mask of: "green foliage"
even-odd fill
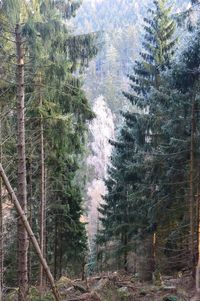
[[[71,1],[31,0],[28,5],[26,1],[3,1],[3,5],[0,11],[1,17],[5,19],[5,25],[2,29],[2,33],[8,36],[8,41],[1,49],[1,54],[5,56],[7,51],[11,52],[9,59],[4,60],[6,78],[12,79],[10,84],[0,79],[1,91],[6,90],[1,103],[2,113],[9,111],[9,116],[3,124],[4,134],[6,143],[4,149],[5,155],[11,157],[10,161],[3,162],[4,166],[10,166],[7,170],[13,178],[13,187],[16,183],[15,169],[16,163],[16,139],[6,139],[10,131],[14,136],[16,132],[16,118],[14,109],[16,88],[14,57],[15,51],[15,44],[8,42],[15,39],[15,30],[16,22],[19,22],[25,50],[25,92],[26,114],[26,153],[27,165],[28,209],[33,230],[38,235],[40,228],[39,222],[40,198],[40,172],[41,168],[40,155],[40,134],[42,121],[44,129],[44,140],[46,184],[46,213],[45,226],[47,238],[46,256],[54,272],[55,278],[60,277],[62,272],[66,272],[76,275],[80,273],[87,248],[87,240],[85,224],[80,221],[83,211],[82,196],[79,183],[76,183],[76,176],[85,151],[85,140],[87,133],[87,124],[94,116],[87,99],[82,89],[82,83],[78,76],[79,71],[83,72],[89,61],[97,52],[96,42],[97,35],[88,35],[77,36],[68,30],[66,23],[66,17],[70,19],[80,5],[80,1]],[[9,265],[6,274],[6,281],[12,286],[16,285],[16,279],[12,276],[15,269],[15,256],[13,256],[14,247],[16,242],[12,236],[12,242],[9,246],[9,252],[6,259]],[[39,269],[39,264],[31,249],[30,254],[31,263],[35,262],[29,279],[37,280]],[[0,35],[0,39],[4,42],[4,36]],[[51,296],[47,296],[45,300],[51,300]],[[8,15],[11,21],[8,27]]]
[[[42,105],[38,111],[34,109],[37,105],[38,91],[34,89],[33,92],[32,107],[29,113],[31,118],[34,114],[37,119],[40,115],[44,120],[45,134],[45,150],[48,155],[45,162],[47,169],[48,184],[50,188],[47,192],[47,207],[48,205],[47,219],[48,247],[49,261],[54,267],[54,276],[59,278],[64,268],[72,273],[78,273],[81,268],[81,263],[85,255],[87,241],[86,236],[85,225],[81,223],[80,218],[82,214],[82,196],[79,188],[74,181],[79,165],[79,158],[83,155],[84,149],[84,139],[87,129],[86,122],[94,117],[87,100],[81,88],[81,82],[71,74],[80,61],[81,66],[85,65],[84,58],[88,59],[95,54],[93,41],[88,34],[86,43],[86,37],[75,38],[74,52],[73,58],[71,54],[71,39],[73,42],[73,37],[69,33],[58,17],[49,19],[49,15],[54,13],[50,10],[47,15],[48,8],[47,6],[43,14],[44,22],[42,25],[36,23],[36,29],[40,34],[41,40],[38,41],[38,49],[41,49],[43,42],[45,45],[45,51],[36,51],[36,62],[35,60],[36,71],[45,87],[40,88],[41,97],[43,98]],[[78,49],[82,48],[80,52],[85,51],[85,58],[81,57]],[[45,73],[43,70],[43,64],[45,67]],[[38,156],[38,152],[34,155]]]
[[[145,23],[144,30],[143,50],[140,55],[140,61],[135,61],[134,74],[129,76],[132,90],[123,94],[138,108],[123,113],[124,123],[121,129],[116,142],[111,142],[114,147],[113,153],[111,159],[111,166],[108,171],[109,175],[108,179],[105,181],[108,192],[105,197],[105,203],[101,205],[99,210],[102,216],[100,219],[102,223],[103,229],[99,234],[102,241],[110,241],[116,238],[120,243],[120,250],[123,255],[124,267],[127,268],[127,257],[130,250],[137,250],[141,253],[139,249],[140,240],[150,239],[154,231],[154,227],[157,222],[156,218],[152,217],[152,209],[157,201],[156,193],[160,176],[160,166],[154,162],[154,154],[158,147],[160,142],[160,116],[159,111],[155,112],[159,104],[154,98],[150,98],[151,92],[159,93],[161,86],[161,73],[171,66],[171,61],[176,41],[173,37],[176,25],[170,16],[170,9],[167,5],[167,1],[154,1],[154,8],[148,10],[149,17],[144,19]],[[151,245],[150,244],[146,249],[145,257],[153,257]],[[154,269],[152,262],[151,269]],[[163,114],[161,106],[159,108]]]
[[[144,27],[144,31],[145,31],[143,44],[143,50],[140,54],[141,60],[135,62],[134,70],[134,74],[129,76],[131,83],[131,88],[136,93],[124,93],[127,98],[134,104],[143,109],[148,105],[146,97],[152,87],[158,89],[160,82],[160,72],[166,69],[170,64],[170,60],[174,52],[174,47],[177,41],[173,37],[175,31],[176,25],[170,16],[171,8],[166,6],[167,2],[166,0],[159,0],[153,2],[154,8],[148,10],[148,17],[143,19],[145,23]]]

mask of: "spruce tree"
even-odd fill
[[[25,105],[22,110],[26,110],[25,116],[27,133],[26,140],[26,160],[28,192],[28,213],[33,228],[42,242],[42,235],[48,237],[47,246],[43,248],[47,253],[47,258],[55,269],[56,276],[60,277],[63,267],[77,274],[81,268],[81,262],[85,255],[87,244],[85,225],[80,220],[82,213],[82,197],[80,188],[76,182],[76,173],[79,168],[79,162],[84,153],[85,137],[87,133],[87,121],[94,117],[87,99],[82,89],[82,85],[79,79],[73,75],[74,72],[83,71],[89,60],[98,51],[95,45],[96,35],[73,36],[66,26],[62,18],[66,18],[61,9],[63,2],[46,1],[40,1],[31,1],[30,6],[26,5],[20,12],[24,20],[21,25],[20,33],[23,39],[23,46],[26,50],[25,59],[27,63],[24,67],[25,77],[25,83],[23,87],[25,91]],[[45,190],[47,205],[47,211],[45,220],[47,233],[42,233],[38,227],[39,223],[40,177],[41,163],[45,165],[45,188],[44,184],[44,166],[42,179]],[[14,92],[8,95],[9,103],[11,124],[10,130],[14,135],[16,118],[13,104],[15,100],[16,83],[13,79],[8,85],[10,91]],[[8,11],[14,23],[18,10],[13,7],[18,2],[4,1],[1,12],[3,18],[8,17]],[[29,281],[38,277],[38,265],[30,268],[35,258],[33,252],[29,250],[29,262],[26,266],[26,272],[29,272]],[[7,171],[14,173],[14,168],[16,161],[16,143],[12,136],[10,151],[13,160],[12,169]],[[7,22],[1,36],[3,41],[6,35],[10,42],[13,39],[13,24],[9,26],[9,35]],[[11,75],[15,74],[15,66],[11,64],[13,56],[8,61],[6,73],[10,81]],[[10,276],[11,271],[16,270],[14,261],[15,257],[5,259],[11,264],[5,276]],[[58,220],[56,234],[53,228],[53,221]],[[43,147],[39,146],[38,138],[43,136]],[[66,11],[68,19],[72,15],[72,11]],[[16,186],[16,177],[14,177],[12,186]],[[9,42],[11,49],[14,53],[13,43]],[[73,14],[78,6],[76,4],[73,8]],[[44,160],[40,160],[42,150]],[[16,285],[12,276],[12,286]],[[76,254],[71,252],[76,248]],[[67,4],[66,9],[72,6]],[[5,83],[3,89],[7,89]],[[76,263],[75,268],[72,263]],[[6,51],[3,47],[2,52]]]
[[[29,89],[32,93],[32,102],[27,114],[30,119],[30,128],[34,135],[35,126],[41,128],[40,122],[43,118],[45,152],[49,156],[45,155],[46,179],[46,199],[48,210],[46,217],[47,221],[46,229],[47,233],[51,232],[54,235],[48,237],[47,255],[54,268],[54,273],[55,277],[61,276],[63,265],[67,269],[72,264],[73,258],[69,256],[71,248],[76,242],[76,255],[74,258],[79,258],[79,262],[74,270],[78,270],[86,249],[86,236],[84,224],[80,223],[80,217],[82,213],[82,198],[78,187],[75,182],[76,173],[79,167],[78,162],[84,151],[84,139],[87,130],[86,121],[94,117],[87,100],[81,88],[81,82],[71,74],[79,68],[82,70],[89,60],[96,52],[95,39],[95,35],[72,36],[69,32],[56,13],[60,6],[52,7],[43,2],[40,9],[41,13],[40,18],[33,28],[31,20],[24,31],[31,37],[29,43],[33,46],[30,54],[34,59],[33,70],[35,74],[34,80],[35,86],[30,85]],[[38,158],[40,150],[36,147],[34,152],[30,151],[35,158]],[[43,100],[41,105],[38,106],[39,98]],[[36,181],[33,185],[38,189],[38,182]],[[67,237],[69,240],[67,246],[65,246]],[[55,231],[51,228],[55,224]],[[66,265],[63,264],[66,257]],[[51,257],[54,252],[54,259]],[[41,82],[37,82],[39,77]],[[48,187],[53,187],[49,191]],[[36,121],[33,124],[34,117]]]
[[[180,55],[179,61],[175,63],[171,71],[163,77],[161,91],[152,93],[151,100],[155,101],[155,114],[160,113],[160,121],[159,125],[162,138],[160,145],[156,150],[152,164],[156,165],[160,164],[160,177],[156,194],[160,204],[155,204],[154,211],[151,212],[167,231],[165,231],[166,239],[166,254],[180,266],[185,266],[187,261],[187,267],[193,271],[193,277],[195,273],[194,269],[197,259],[197,252],[198,231],[197,233],[198,217],[196,214],[198,206],[196,197],[198,193],[199,169],[199,154],[198,131],[199,116],[198,112],[199,102],[199,75],[198,71],[199,61],[199,31],[198,28],[190,38],[190,42]],[[167,214],[163,215],[164,211]]]
[[[155,133],[151,133],[153,129],[152,118],[153,105],[149,100],[149,95],[152,89],[159,90],[161,79],[161,72],[169,67],[176,43],[176,39],[174,38],[175,24],[170,15],[171,8],[167,7],[167,1],[154,1],[154,9],[149,9],[148,13],[151,17],[143,19],[145,23],[144,30],[144,39],[142,44],[145,50],[140,53],[140,60],[135,62],[134,70],[134,74],[129,76],[132,90],[128,93],[123,93],[131,103],[136,106],[133,112],[127,112],[123,113],[124,119],[124,124],[120,132],[119,142],[120,148],[117,142],[114,146],[113,156],[111,162],[113,164],[113,170],[109,177],[114,180],[112,189],[109,189],[105,204],[100,210],[103,217],[103,225],[106,221],[108,212],[114,212],[113,202],[117,208],[121,202],[120,213],[121,221],[127,225],[128,240],[130,244],[134,236],[136,242],[139,238],[150,240],[147,247],[148,256],[150,255],[149,262],[153,271],[155,268],[153,246],[151,240],[153,226],[148,218],[149,204],[152,204],[153,193],[156,188],[156,184],[149,179],[148,161],[152,156],[152,151],[158,142],[157,139],[151,139]],[[116,196],[114,193],[116,187],[121,187]],[[151,273],[147,272],[146,279],[151,279]],[[128,222],[123,215],[123,212],[127,214]],[[121,194],[123,190],[123,196],[118,200]],[[108,229],[104,226],[105,233]],[[130,209],[126,210],[130,203]],[[115,220],[115,214],[111,215]],[[111,228],[111,220],[108,226]],[[119,152],[121,157],[119,158]],[[110,201],[111,197],[112,203]]]
[[[131,93],[123,93],[129,99],[131,103],[137,105],[138,108],[146,109],[149,104],[147,100],[148,93],[152,87],[158,89],[160,84],[160,73],[170,65],[170,60],[174,52],[174,48],[177,39],[174,36],[176,25],[171,16],[170,15],[172,7],[167,6],[167,0],[157,0],[153,2],[153,9],[148,9],[147,16],[144,20],[144,32],[142,45],[143,49],[140,53],[140,60],[135,61],[134,71],[133,75],[129,75],[131,88],[132,88]]]

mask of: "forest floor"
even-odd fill
[[[175,277],[170,276],[162,277],[162,283],[159,285],[154,285],[147,283],[143,283],[133,276],[118,272],[111,273],[109,272],[90,277],[87,278],[87,281],[83,281],[79,279],[73,280],[63,276],[57,283],[58,288],[61,296],[61,301],[188,301],[186,300],[195,301],[200,301],[200,296],[194,298],[194,290],[191,289],[189,276],[183,275]],[[38,291],[36,287],[30,287],[29,301],[36,301],[41,300],[38,295]],[[5,298],[6,301],[13,301],[17,300],[17,290]],[[48,292],[41,301],[53,301],[54,299],[51,293]]]
[[[142,283],[132,276],[122,273],[116,272],[114,273],[106,273],[89,278],[85,281],[75,280],[73,281],[65,277],[61,278],[58,283],[59,290],[62,296],[64,301],[140,301],[171,301],[200,300],[200,299],[193,299],[194,291],[190,289],[190,281],[188,276],[167,277],[163,277],[161,285],[157,286],[146,283]]]

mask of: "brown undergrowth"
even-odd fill
[[[163,277],[161,285],[153,285],[149,283],[143,283],[133,276],[118,272],[112,273],[104,273],[92,277],[88,277],[87,280],[83,281],[79,279],[72,280],[63,276],[57,283],[58,288],[61,296],[62,301],[186,301],[193,300],[193,291],[191,290],[189,278],[184,276],[185,275],[174,277]],[[53,301],[54,299],[51,293],[47,292],[41,300],[37,288],[30,287],[29,301]],[[12,292],[11,294],[7,296],[6,301],[15,301],[16,294]]]

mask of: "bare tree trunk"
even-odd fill
[[[3,278],[4,274],[3,269],[4,271],[4,266],[3,249],[4,244],[3,239],[3,199],[2,182],[2,178],[0,178],[0,301],[2,301],[3,282]],[[0,163],[2,163],[2,122],[0,119]]]
[[[20,26],[17,24],[15,29],[16,41],[17,68],[16,76],[17,88],[17,109],[18,131],[17,137],[18,143],[18,194],[19,202],[21,206],[23,211],[27,214],[27,198],[26,175],[26,168],[25,145],[25,101],[24,78],[24,53]],[[19,287],[18,300],[21,301],[26,301],[27,297],[28,289],[28,268],[27,270],[28,262],[28,237],[22,221],[19,217],[18,222],[18,283]]]
[[[27,191],[28,189],[27,195],[28,201],[27,199],[28,215],[28,220],[31,228],[32,228],[33,216],[32,208],[33,192],[33,169],[31,157],[27,166]],[[28,255],[28,280],[29,284],[31,283],[32,267],[32,250],[31,246],[29,246]],[[31,141],[31,150],[33,146]]]
[[[59,293],[55,284],[55,282],[45,259],[42,255],[39,245],[31,228],[27,219],[27,217],[21,206],[15,193],[11,186],[9,181],[1,164],[0,165],[0,175],[2,178],[9,194],[14,205],[25,229],[32,243],[38,257],[43,266],[43,268],[49,281],[53,293],[56,301],[60,301],[60,298]]]
[[[55,280],[57,276],[57,267],[58,251],[58,224],[57,217],[55,217],[55,230],[54,245],[54,276]]]
[[[99,243],[97,239],[96,244],[96,269],[97,273],[101,272],[99,270]],[[99,235],[99,211],[97,214],[97,235]]]
[[[193,101],[192,107],[191,126],[191,137],[190,156],[190,169],[189,188],[189,216],[190,232],[189,236],[190,254],[191,266],[193,274],[194,277],[195,275],[195,264],[194,235],[194,161],[195,133],[195,101]]]
[[[44,153],[44,136],[43,119],[41,114],[40,119],[40,244],[41,252],[44,258],[44,227],[45,219],[44,221],[45,213],[45,172]],[[40,263],[40,295],[43,295],[44,283],[43,267]],[[41,77],[40,75],[39,82],[39,105],[42,106],[41,84]]]
[[[46,189],[47,185],[47,169],[45,165],[44,176],[44,222],[43,226],[44,228],[44,242],[43,240],[44,247],[44,251],[43,249],[44,254],[44,258],[48,259],[47,258],[48,253],[47,246],[47,193]],[[46,279],[47,281],[45,274],[43,278],[43,284],[45,288],[47,283]]]
[[[196,268],[196,279],[195,277],[196,283],[196,292],[199,293],[200,293],[200,196],[199,185],[198,183],[197,198],[197,214],[198,212],[197,221],[197,234],[198,250],[198,260]],[[198,178],[199,180],[199,175]]]
[[[155,272],[156,268],[156,238],[157,240],[156,232],[154,232],[153,235],[153,247],[152,245],[153,253],[153,265],[152,263],[153,267],[153,271]]]
[[[128,244],[128,237],[126,231],[123,238],[124,250],[124,269],[127,273],[128,269],[128,252],[127,248]]]
[[[60,242],[59,257],[59,279],[62,275],[62,267],[63,253],[63,249],[62,236],[63,236],[60,228]],[[61,226],[62,228],[62,223]]]

